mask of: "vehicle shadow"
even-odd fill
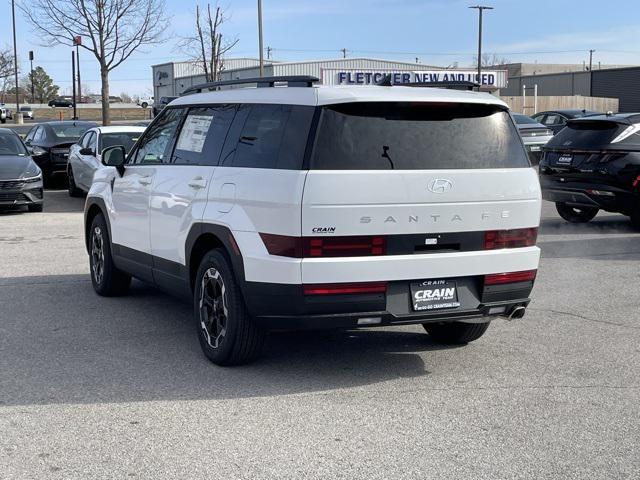
[[[636,260],[640,260],[640,239],[638,235],[626,235],[624,236],[584,239],[573,238],[564,240],[542,240],[538,241],[538,245],[541,249],[542,258],[550,259],[551,258],[579,258],[609,261],[615,259]]]
[[[190,306],[139,282],[134,282],[129,296],[118,298],[102,298],[93,292],[88,274],[0,279],[0,365],[0,405],[22,405],[64,403],[95,403],[182,399],[225,399],[316,392],[373,384],[401,377],[419,377],[429,373],[419,352],[448,348],[434,344],[419,326],[411,327],[349,331],[274,333],[270,335],[262,358],[253,364],[241,367],[223,368],[213,365],[202,355],[197,339]]]
[[[66,189],[46,189],[44,193],[44,213],[69,213],[84,212],[85,197],[80,197],[74,198],[70,197]]]
[[[638,234],[640,232],[633,227],[628,217],[621,215],[599,215],[589,223],[575,224],[570,223],[559,217],[555,218],[542,218],[540,226],[540,233],[543,235],[577,235],[592,234],[633,233]]]

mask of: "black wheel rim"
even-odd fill
[[[228,312],[226,298],[226,289],[221,274],[214,268],[209,268],[204,274],[201,282],[199,304],[200,318],[200,327],[206,341],[211,348],[219,348],[223,341],[227,332],[228,318]]]
[[[92,234],[91,253],[91,267],[93,276],[96,283],[100,285],[102,282],[104,274],[104,245],[103,234],[100,226],[95,226]]]

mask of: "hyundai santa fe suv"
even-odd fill
[[[421,324],[436,342],[465,343],[481,337],[495,316],[521,317],[528,304],[540,257],[536,242],[541,202],[539,183],[505,103],[488,94],[432,88],[370,86],[345,87],[313,86],[314,78],[281,79],[287,86],[278,86],[275,79],[252,80],[264,86],[213,91],[220,83],[195,87],[166,107],[147,129],[127,156],[124,147],[114,146],[102,151],[102,163],[113,168],[97,169],[86,203],[85,222],[92,282],[97,293],[106,296],[125,294],[132,276],[192,299],[196,331],[203,351],[210,360],[221,365],[245,363],[257,357],[269,329],[342,328]]]

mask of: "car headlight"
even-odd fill
[[[27,172],[23,178],[21,180],[25,183],[35,183],[42,180],[42,172],[40,171],[38,172]]]

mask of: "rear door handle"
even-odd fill
[[[152,178],[153,177],[149,176],[138,177],[138,182],[142,185],[150,185],[152,182]]]
[[[198,176],[194,178],[187,184],[191,187],[197,189],[201,189],[205,188],[207,184],[207,180],[200,176]]]

